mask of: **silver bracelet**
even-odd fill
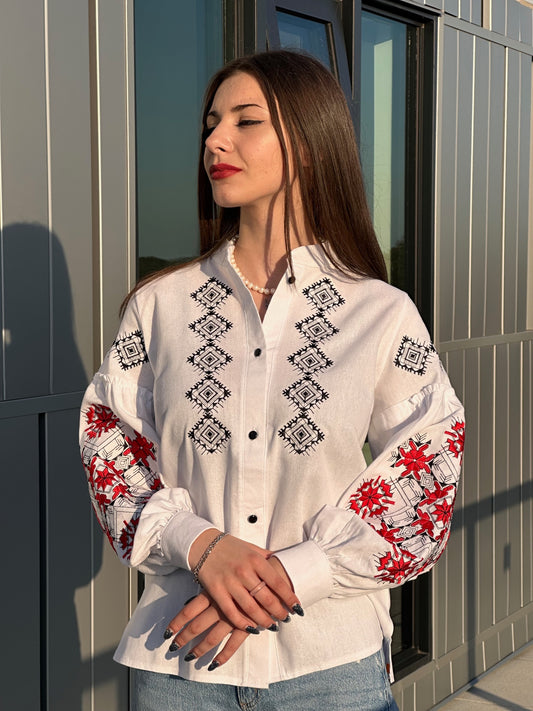
[[[199,571],[214,548],[228,533],[224,532],[217,535],[213,540],[207,547],[196,565],[192,571],[192,574],[196,583],[201,584],[198,577]]]

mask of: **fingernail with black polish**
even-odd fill
[[[283,623],[287,623],[291,621],[290,615],[287,615],[287,617],[285,619],[281,620]]]
[[[215,660],[216,661],[212,661],[207,670],[209,671],[213,671],[215,669],[220,666],[220,662]]]
[[[170,639],[174,633],[173,632],[171,629],[167,628],[164,633],[164,635],[163,635],[165,640]]]
[[[196,655],[192,652],[189,652],[186,656],[185,654],[184,661],[186,662],[190,662],[196,659]]]
[[[170,646],[168,651],[172,653],[178,651],[179,649],[179,645],[174,641]]]
[[[256,628],[251,626],[247,626],[244,630],[250,634],[258,635],[260,633],[259,629]]]
[[[296,603],[298,604],[293,605],[292,610],[294,613],[300,616],[304,616],[304,612],[303,609],[300,604]]]
[[[269,631],[276,632],[278,631],[278,628],[276,624],[272,624],[267,628]]]

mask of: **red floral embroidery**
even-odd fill
[[[115,428],[120,419],[113,413],[111,409],[103,405],[96,404],[89,407],[85,414],[86,420],[89,426],[85,430],[88,434],[88,438],[95,438]]]
[[[412,526],[420,526],[420,530],[417,532],[420,533],[427,532],[432,537],[434,530],[434,522],[430,517],[427,511],[422,512],[418,509],[418,518],[413,522]]]
[[[465,425],[464,421],[457,421],[452,426],[451,431],[446,431],[445,434],[450,436],[447,440],[448,448],[449,452],[459,459],[464,450]]]
[[[451,495],[454,496],[455,492],[455,485],[449,485],[443,488],[438,481],[434,481],[434,489],[432,490],[425,488],[424,493],[425,498],[420,502],[419,506],[430,505],[439,501],[446,498]]]
[[[390,552],[379,558],[378,571],[383,571],[375,577],[383,582],[397,584],[401,584],[405,579],[409,575],[414,571],[416,557],[407,551],[398,551],[396,555]]]
[[[401,529],[399,528],[389,529],[386,524],[382,519],[381,526],[378,530],[375,526],[373,526],[376,531],[387,541],[393,545],[401,542],[405,540],[405,538],[398,535]]]
[[[128,491],[128,486],[124,483],[119,483],[113,488],[112,493],[112,499],[115,500],[118,496],[122,495],[126,495]]]
[[[452,516],[453,510],[453,505],[445,499],[442,500],[433,507],[432,511],[435,515],[437,521],[442,522],[446,526],[450,521]]]
[[[114,485],[117,481],[123,481],[122,476],[121,478],[122,470],[117,469],[113,461],[105,462],[94,457],[91,464],[91,470],[93,477],[95,487],[102,490]]]
[[[129,447],[124,450],[124,455],[132,454],[132,463],[141,463],[148,468],[150,467],[148,460],[148,458],[155,460],[154,448],[154,444],[149,440],[136,432],[136,437],[132,439],[126,436],[125,440]]]
[[[129,521],[123,521],[124,525],[119,540],[123,552],[123,557],[129,560],[131,557],[134,537],[139,521],[139,516],[135,516]]]
[[[95,494],[95,499],[101,507],[105,510],[105,506],[110,503],[110,500],[106,494],[102,492],[99,492]]]
[[[430,473],[430,469],[429,465],[434,458],[435,453],[427,456],[423,454],[428,448],[430,443],[422,444],[418,447],[415,441],[411,439],[409,442],[409,450],[403,447],[399,447],[400,458],[395,463],[394,467],[404,466],[405,468],[401,475],[401,477],[413,474],[417,480],[420,480],[420,476],[422,472]]]
[[[350,508],[360,515],[363,519],[367,516],[379,516],[388,510],[389,506],[395,503],[391,496],[391,487],[379,475],[376,479],[364,482],[350,498]]]

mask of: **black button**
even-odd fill
[[[248,435],[251,440],[253,440],[257,438],[258,437],[258,433],[256,431],[252,430],[253,431],[250,431]]]
[[[257,522],[258,518],[257,515],[253,514],[250,514],[247,519],[249,523],[253,524]]]
[[[288,279],[288,283],[291,284],[295,283],[296,279],[295,280],[295,276],[290,276]]]
[[[254,352],[254,356],[257,357],[259,357],[260,356],[262,352],[260,348],[256,348]]]

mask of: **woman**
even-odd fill
[[[446,544],[463,446],[464,416],[419,315],[407,296],[386,284],[386,272],[366,204],[351,121],[343,95],[331,74],[313,58],[281,50],[233,61],[215,75],[206,93],[199,189],[202,258],[147,279],[130,294],[119,333],[86,394],[81,417],[82,450],[95,511],[120,559],[146,573],[146,589],[117,649],[116,660],[135,669],[135,709],[257,709],[319,709],[395,709],[387,676],[392,629],[388,589],[431,568]],[[367,467],[362,450],[367,437],[375,460]]]

